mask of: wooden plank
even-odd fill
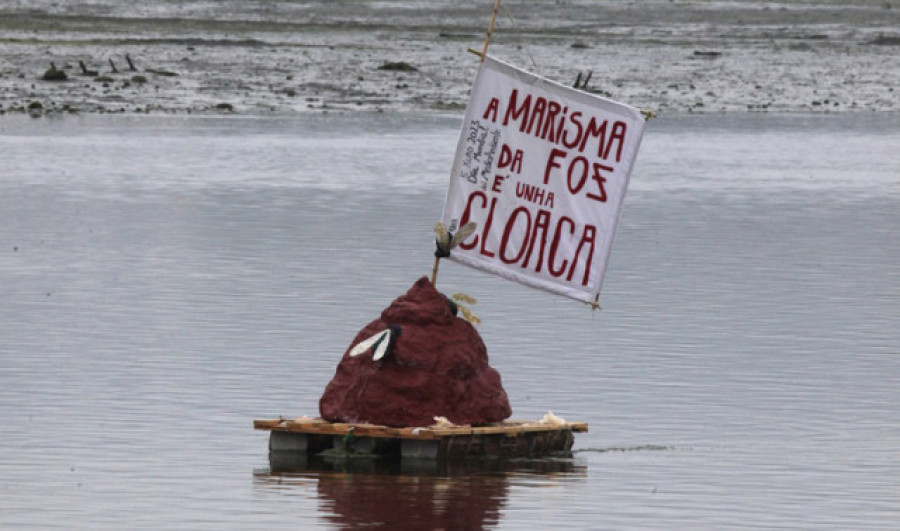
[[[254,420],[254,428],[259,430],[284,431],[313,434],[343,436],[352,431],[355,437],[365,437],[433,440],[448,437],[482,435],[506,435],[512,437],[522,433],[570,430],[574,432],[588,432],[587,422],[570,422],[562,424],[552,424],[512,420],[492,425],[475,427],[467,426],[407,428],[397,428],[368,424],[331,423],[322,419],[304,418],[290,419]]]

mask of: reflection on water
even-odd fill
[[[550,488],[554,483],[585,481],[587,468],[569,458],[530,460],[479,459],[452,461],[405,459],[332,459],[295,452],[274,452],[269,455],[270,468],[254,471],[254,488],[261,492],[289,496],[292,489],[304,491],[314,482],[321,512],[328,523],[343,529],[366,527],[393,529],[479,529],[496,525],[500,522],[512,485],[538,484]]]

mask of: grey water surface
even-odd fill
[[[481,333],[512,402],[515,419],[537,419],[547,412],[590,423],[590,433],[578,434],[573,458],[435,471],[328,469],[277,475],[269,469],[266,433],[252,431],[252,419],[318,414],[317,401],[343,352],[358,330],[432,267],[432,226],[439,217],[461,117],[427,114],[286,117],[4,117],[0,129],[0,528],[165,529],[353,528],[365,525],[426,528],[575,529],[896,529],[900,515],[900,119],[895,115],[663,117],[648,124],[601,297],[602,312],[448,263],[442,264],[438,287],[476,296]]]

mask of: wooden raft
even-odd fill
[[[319,418],[300,417],[293,419],[254,420],[254,429],[270,431],[269,452],[304,452],[315,455],[330,451],[354,455],[435,459],[482,456],[507,457],[534,457],[570,451],[574,440],[573,432],[588,432],[588,425],[584,422],[547,423],[511,420],[483,426],[435,426],[411,428],[397,428],[370,424],[332,423]]]

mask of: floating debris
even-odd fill
[[[680,449],[673,446],[669,446],[650,444],[643,445],[627,447],[592,448],[584,448],[575,451],[581,453],[595,452],[598,453],[623,452],[654,451],[670,451]]]
[[[565,419],[556,415],[552,411],[548,411],[541,419],[537,421],[538,424],[556,426],[563,426],[567,424]]]
[[[438,428],[446,428],[455,427],[456,425],[444,416],[435,416],[434,419],[435,423],[431,427]]]

